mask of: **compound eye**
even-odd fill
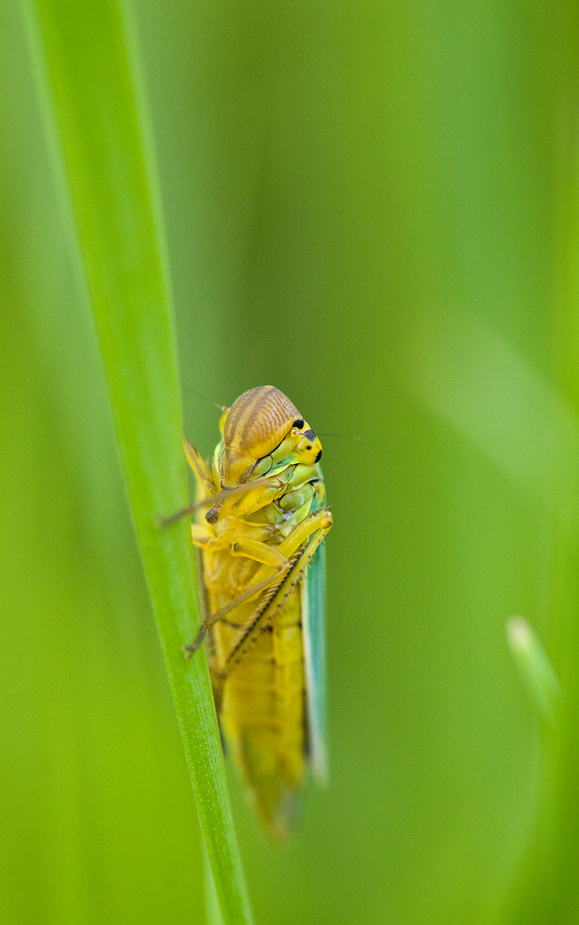
[[[294,421],[292,426],[300,431],[302,427],[303,428],[304,424],[304,420],[302,419],[298,419]]]

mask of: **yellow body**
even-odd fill
[[[243,394],[221,420],[223,439],[216,449],[211,469],[187,441],[187,455],[197,478],[200,507],[192,531],[193,541],[201,550],[206,617],[198,642],[208,633],[208,652],[217,709],[224,735],[268,835],[277,840],[285,839],[295,827],[309,760],[302,619],[302,584],[309,561],[331,527],[331,514],[323,508],[324,487],[318,465],[322,450],[318,439],[284,394],[268,385]]]
[[[292,827],[297,809],[296,803],[305,777],[305,694],[300,595],[295,588],[223,683],[219,716],[225,739],[244,777],[266,827],[279,837],[284,837]],[[211,613],[220,610],[239,597],[258,564],[252,561],[233,557],[224,551],[219,553],[203,552],[204,569]],[[210,661],[217,691],[220,685],[219,675],[245,624],[250,620],[255,609],[255,602],[247,600],[214,626],[212,632]]]

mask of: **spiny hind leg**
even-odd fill
[[[213,537],[204,542],[205,536],[205,529],[201,527],[197,540],[198,546],[228,548],[231,555],[238,557],[244,557],[261,563],[262,567],[274,572],[258,583],[252,582],[244,592],[228,605],[215,613],[206,617],[202,623],[197,636],[193,643],[182,648],[188,658],[200,647],[209,628],[242,603],[264,590],[274,582],[282,577],[289,568],[290,564],[286,557],[277,550],[263,542],[245,537],[229,537],[225,534],[218,538]],[[193,542],[196,542],[195,532]]]
[[[221,675],[224,680],[241,660],[283,605],[289,595],[303,578],[306,570],[314,554],[324,540],[332,525],[332,518],[329,511],[319,511],[325,516],[317,520],[318,526],[303,545],[294,552],[290,561],[290,567],[272,587],[272,593],[268,594],[263,606],[257,610],[241,629],[226,659]]]
[[[287,562],[304,546],[308,543],[309,539],[320,530],[320,537],[315,548],[321,543],[331,528],[333,520],[330,510],[325,508],[309,514],[299,523],[293,529],[277,548],[277,553],[283,555]],[[253,577],[253,581],[257,586],[267,575],[267,568],[263,565]]]

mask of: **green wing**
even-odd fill
[[[308,749],[313,775],[318,783],[326,783],[328,778],[328,768],[326,734],[326,663],[325,640],[325,545],[323,544],[316,550],[302,585],[302,613],[308,733]]]

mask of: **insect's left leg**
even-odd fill
[[[277,552],[282,554],[288,561],[307,542],[309,537],[321,530],[321,536],[318,545],[322,542],[332,526],[333,520],[330,509],[324,508],[308,515],[296,525],[285,539],[277,548]],[[267,570],[263,565],[253,577],[252,583],[258,584],[266,576]]]
[[[256,596],[266,589],[282,582],[287,574],[292,572],[295,564],[290,561],[296,552],[306,541],[308,537],[321,534],[307,561],[328,532],[332,524],[332,515],[326,508],[311,514],[295,527],[286,539],[275,549],[259,542],[241,540],[232,544],[231,551],[234,555],[246,556],[263,563],[244,592],[228,605],[210,616],[203,621],[197,637],[192,644],[182,647],[188,658],[200,647],[208,629],[242,603]]]
[[[251,559],[262,564],[262,568],[270,574],[257,583],[252,581],[250,586],[238,597],[227,606],[213,614],[206,616],[203,620],[197,636],[192,644],[183,646],[183,650],[188,658],[199,648],[204,639],[208,629],[238,605],[260,593],[289,570],[290,566],[288,559],[275,548],[260,540],[255,540],[243,535],[238,535],[234,529],[230,535],[224,533],[219,537],[209,541],[208,545],[212,542],[222,548],[228,548],[231,555]],[[193,525],[193,542],[199,545],[204,544],[197,540]]]
[[[303,578],[306,570],[314,554],[324,540],[332,525],[332,514],[326,509],[309,516],[315,517],[316,530],[308,536],[305,521],[298,525],[279,548],[281,550],[286,544],[286,554],[290,560],[290,569],[273,585],[274,589],[262,606],[241,629],[239,635],[227,657],[222,674],[223,680],[241,660],[283,604],[289,594]],[[301,541],[306,530],[305,541]],[[316,515],[322,515],[319,519]]]

